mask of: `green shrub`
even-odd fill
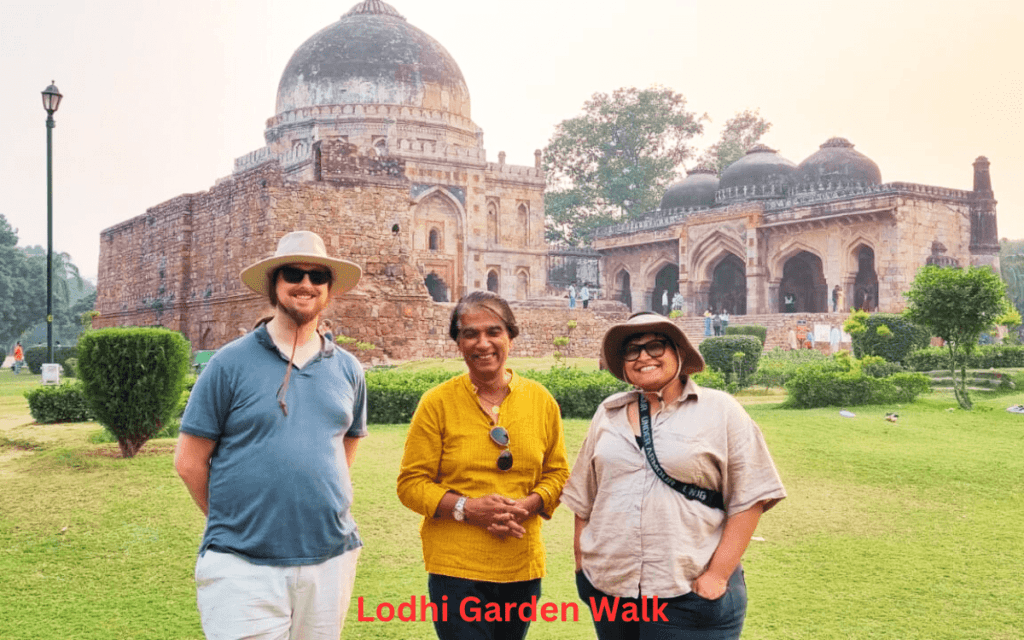
[[[985,345],[975,348],[971,355],[966,357],[966,362],[962,353],[956,364],[958,368],[962,365],[972,369],[983,368],[1015,368],[1024,367],[1024,346],[1014,345]],[[911,352],[907,357],[905,365],[911,370],[920,371],[949,370],[949,350],[945,347],[929,347]]]
[[[725,391],[727,383],[723,375],[717,371],[709,368],[692,376],[694,382],[703,387],[711,388]]]
[[[733,337],[727,336],[706,338],[700,345],[699,349],[708,367],[724,374],[727,383],[735,381],[739,386],[748,386],[750,378],[757,370],[762,348],[762,342],[756,337],[743,335]],[[744,353],[743,357],[739,359],[738,363],[734,363],[734,354],[739,352]],[[732,379],[738,375],[737,381]]]
[[[559,405],[563,418],[591,418],[602,401],[612,394],[633,388],[632,386],[617,379],[606,371],[584,372],[574,367],[554,367],[548,371],[522,371],[523,377],[535,380],[545,386]]]
[[[860,363],[861,371],[866,375],[876,378],[885,378],[904,371],[904,367],[897,363],[885,361],[882,357],[869,355],[860,359]]]
[[[25,364],[33,374],[40,375],[42,371],[42,364],[46,362],[47,358],[47,348],[45,345],[32,347],[25,349]],[[69,358],[76,358],[78,349],[76,346],[66,346],[58,347],[54,346],[54,362],[61,364],[65,372],[69,369],[64,362]]]
[[[913,372],[905,372],[901,373],[896,373],[883,380],[893,383],[896,388],[896,402],[906,403],[913,402],[916,397],[931,390],[931,381],[929,377],[919,373]]]
[[[69,357],[64,361],[63,368],[63,375],[69,378],[73,378],[77,377],[77,365],[78,361],[77,357]]]
[[[368,422],[376,424],[402,424],[410,421],[423,393],[435,386],[459,374],[455,372],[439,370],[428,370],[414,373],[402,372],[389,369],[368,371],[366,375],[368,414]]]
[[[925,329],[909,321],[901,315],[877,313],[868,316],[864,321],[866,328],[863,332],[851,333],[854,353],[858,358],[868,355],[880,356],[889,362],[903,363],[911,351],[928,346],[931,334]]]
[[[375,424],[401,424],[409,422],[423,393],[437,385],[459,374],[454,372],[432,370],[410,373],[387,370],[368,372],[366,376],[367,385],[368,421]],[[545,386],[559,404],[562,416],[568,418],[591,418],[599,403],[613,393],[629,389],[631,386],[616,379],[607,372],[585,372],[569,367],[555,367],[548,371],[521,371],[522,376],[536,381]]]
[[[839,359],[828,362],[807,366],[787,382],[786,386],[789,396],[786,405],[798,408],[811,408],[829,406],[853,406],[869,404],[904,403],[912,402],[918,395],[930,390],[930,381],[927,376],[917,373],[898,373],[881,379],[866,374],[858,367],[850,368]]]
[[[83,394],[81,381],[70,381],[57,386],[39,386],[23,393],[28,401],[31,415],[36,422],[42,424],[47,424],[59,422],[81,422],[92,421],[94,417]]]
[[[109,328],[82,334],[79,344],[79,368],[85,396],[97,420],[116,437],[123,456],[132,457],[152,437],[161,432],[174,417],[180,401],[188,372],[191,355],[190,345],[179,333],[160,328]]]
[[[729,325],[725,331],[725,336],[736,335],[749,335],[759,338],[763,349],[767,336],[767,328],[759,325]]]
[[[759,361],[758,369],[749,380],[750,385],[761,385],[766,388],[773,387],[781,387],[800,370],[808,364],[832,359],[832,357],[819,351],[806,349],[792,350],[785,350],[777,347],[763,354]]]
[[[1024,367],[1024,346],[1014,345],[985,345],[976,348],[969,358],[969,365],[973,368],[1011,368]]]

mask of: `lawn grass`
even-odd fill
[[[750,599],[745,639],[838,639],[1005,640],[1024,637],[1024,585],[1017,575],[1024,560],[1024,417],[1003,410],[1024,397],[976,398],[975,412],[959,411],[951,396],[935,394],[903,407],[855,407],[856,418],[840,418],[838,408],[803,410],[779,409],[772,394],[740,397],[763,429],[790,496],[765,516],[744,559]],[[172,469],[171,440],[152,440],[133,461],[103,456],[117,447],[89,444],[97,424],[33,425],[21,393],[33,383],[0,371],[0,638],[7,640],[125,639],[180,640],[201,639],[191,575],[204,521]],[[418,536],[419,517],[398,503],[394,486],[407,426],[373,424],[370,437],[362,441],[353,475],[356,518],[365,541],[355,589],[369,616],[382,601],[396,604],[427,592]],[[543,600],[576,603],[571,554],[572,513],[560,508],[543,529],[549,560]],[[356,599],[343,637],[410,639],[435,637],[429,622],[359,622]],[[535,622],[528,636],[534,640],[594,638],[584,606],[579,622]],[[588,426],[586,420],[568,420],[564,427],[572,461]],[[895,425],[882,418],[893,409],[901,415]]]

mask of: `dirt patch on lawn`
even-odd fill
[[[176,446],[175,442],[161,442],[157,443],[147,443],[136,453],[136,457],[143,457],[173,454]],[[85,456],[116,458],[122,458],[120,448],[115,444],[101,445],[92,450],[83,452]]]

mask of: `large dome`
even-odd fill
[[[854,149],[854,145],[844,138],[834,137],[822,144],[818,150],[806,159],[798,166],[794,176],[794,181],[799,191],[816,190],[877,185],[881,183],[881,175],[878,166],[868,157]]]
[[[728,202],[750,198],[780,197],[786,194],[796,165],[765,145],[758,145],[747,151],[746,155],[732,164],[723,171],[720,182],[720,188],[716,198],[719,203]]]
[[[710,207],[715,204],[715,196],[719,186],[719,180],[714,170],[703,166],[699,166],[687,172],[687,177],[683,180],[672,185],[667,189],[661,201],[660,207],[662,211],[679,208],[691,208]]]
[[[281,77],[277,97],[277,115],[307,107],[331,105],[402,105],[448,112],[470,119],[469,91],[458,65],[441,44],[419,29],[411,25],[391,6],[380,0],[364,0],[335,22],[314,35],[296,50]]]

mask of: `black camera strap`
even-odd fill
[[[670,487],[688,499],[697,501],[711,508],[725,510],[723,495],[719,492],[679,481],[667,474],[661,466],[654,451],[649,404],[643,392],[639,393],[639,412],[642,442],[646,457],[656,475]]]

